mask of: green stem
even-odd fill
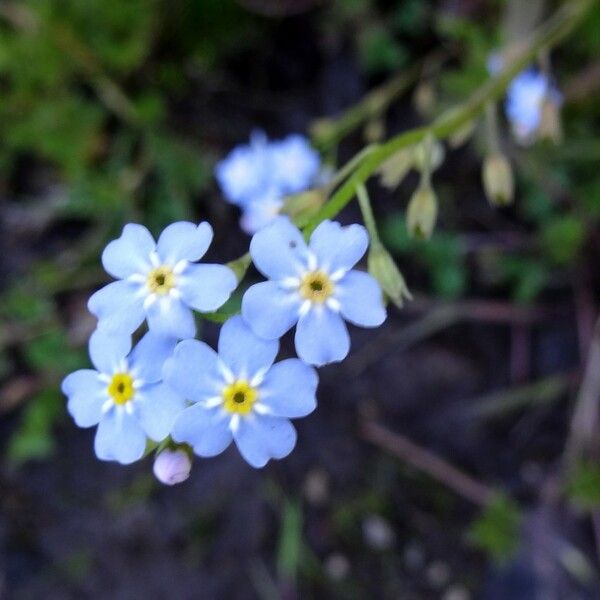
[[[369,233],[371,246],[381,244],[370,200],[365,186],[361,184],[356,188],[356,194],[363,218],[364,223]]]
[[[315,121],[310,128],[315,145],[321,148],[324,152],[334,147],[345,137],[360,126],[364,122],[379,116],[389,107],[396,98],[409,88],[421,74],[427,76],[439,68],[447,58],[447,51],[436,52],[425,58],[422,62],[395,76],[383,85],[367,94],[361,101],[348,109],[336,119],[323,118]]]
[[[503,94],[513,78],[529,64],[540,50],[551,47],[570,33],[580,21],[593,4],[593,0],[574,0],[562,6],[544,25],[530,36],[530,42],[514,55],[514,59],[502,72],[475,91],[465,103],[444,113],[430,125],[421,127],[399,134],[383,144],[374,147],[373,151],[361,162],[354,172],[329,200],[309,222],[305,229],[305,234],[310,234],[322,220],[335,217],[355,195],[355,190],[369,178],[387,158],[402,149],[420,142],[430,133],[437,139],[445,139],[481,113],[487,103],[497,101]]]

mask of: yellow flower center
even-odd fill
[[[116,405],[123,405],[132,399],[134,395],[133,378],[127,373],[117,373],[113,376],[108,388],[108,392]]]
[[[322,271],[315,271],[309,273],[304,276],[300,285],[300,294],[305,298],[313,302],[322,303],[326,301],[332,294],[334,290],[334,284],[326,273]]]
[[[246,415],[251,411],[253,406],[257,399],[258,395],[257,390],[250,385],[246,380],[237,380],[223,389],[222,395],[224,402],[224,407],[228,412],[237,414]]]
[[[175,275],[170,267],[164,265],[151,270],[147,277],[147,285],[150,291],[150,292],[162,295],[168,294],[175,284]]]

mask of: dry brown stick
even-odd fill
[[[600,317],[596,324],[589,351],[587,363],[571,423],[570,432],[565,451],[565,458],[567,465],[572,464],[584,450],[590,450],[597,432],[600,409]]]
[[[487,506],[495,494],[493,489],[469,476],[452,464],[426,449],[416,444],[401,434],[395,433],[372,421],[365,421],[361,427],[361,434],[364,439],[393,454],[414,468],[427,474],[448,487],[464,498],[482,507]]]

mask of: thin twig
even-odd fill
[[[364,439],[393,454],[414,468],[425,473],[448,487],[467,500],[485,508],[495,494],[493,489],[471,477],[452,464],[426,449],[416,444],[404,436],[393,432],[382,426],[371,421],[367,421],[362,424],[361,434]]]
[[[600,409],[600,317],[596,324],[588,356],[587,364],[571,422],[570,432],[565,451],[565,462],[570,465],[586,450],[590,450],[596,434],[598,430]]]
[[[428,136],[432,135],[438,139],[446,138],[474,119],[478,118],[488,103],[496,100],[503,95],[508,85],[521,70],[527,66],[540,50],[551,47],[571,32],[592,6],[592,0],[574,0],[565,4],[543,25],[531,35],[528,43],[523,43],[514,54],[511,61],[504,70],[475,91],[467,101],[447,111],[428,126],[420,127],[404,132],[377,146],[348,179],[310,221],[304,230],[307,234],[311,233],[321,221],[335,217],[354,196],[356,188],[368,179],[386,159],[403,149],[421,142]]]

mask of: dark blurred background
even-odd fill
[[[406,234],[404,210],[417,181],[414,172],[393,192],[369,185],[383,239],[398,262],[415,297],[402,311],[390,306],[388,322],[378,331],[353,330],[350,358],[322,370],[318,411],[298,423],[299,445],[290,457],[255,472],[231,449],[215,459],[196,461],[190,480],[175,488],[162,487],[151,475],[151,458],[127,468],[95,460],[92,430],[79,430],[67,415],[58,384],[67,372],[88,366],[86,341],[95,324],[85,307],[90,293],[108,280],[98,260],[102,248],[129,221],[145,223],[155,234],[174,219],[210,220],[216,232],[209,258],[223,263],[245,253],[249,239],[239,231],[237,210],[223,201],[211,174],[215,162],[259,127],[275,138],[294,132],[318,132],[317,118],[335,118],[390,78],[405,77],[401,91],[384,114],[357,124],[338,144],[315,139],[329,162],[340,165],[371,140],[417,126],[463,100],[487,79],[487,56],[564,3],[487,0],[21,0],[0,2],[0,598],[32,599],[218,599],[336,598],[533,600],[599,598],[600,468],[595,455],[600,336],[594,333],[600,278],[600,183],[599,170],[600,9],[597,3],[575,33],[550,54],[552,69],[563,95],[561,144],[541,141],[527,148],[515,144],[504,126],[502,144],[515,169],[517,190],[515,206],[499,209],[489,206],[480,182],[486,135],[479,125],[465,144],[455,140],[433,181],[441,206],[437,231],[429,242],[413,242]],[[346,223],[360,221],[360,212],[351,204],[339,218]],[[206,324],[201,337],[214,344],[218,327]]]

